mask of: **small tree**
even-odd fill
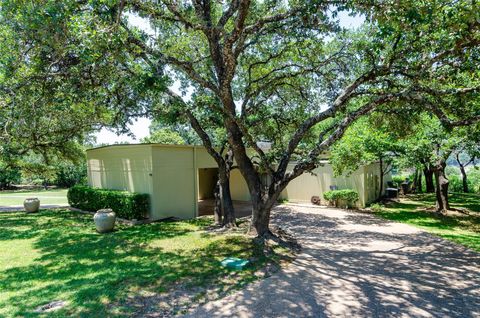
[[[54,182],[56,186],[62,187],[69,188],[75,185],[80,184],[86,184],[87,178],[87,167],[86,160],[83,158],[74,163],[69,161],[61,161],[55,165],[55,177]]]
[[[353,172],[361,166],[372,163],[379,163],[379,172],[380,178],[379,182],[378,197],[381,197],[383,193],[384,176],[392,169],[392,165],[395,158],[402,150],[401,146],[398,144],[396,136],[389,128],[383,125],[379,125],[375,123],[375,117],[360,120],[348,129],[340,141],[333,146],[331,153],[331,160],[335,174],[339,175],[345,172]]]
[[[7,189],[12,186],[11,185],[20,183],[21,179],[21,171],[18,167],[10,166],[4,162],[0,161],[0,189]]]
[[[454,127],[446,128],[439,119],[428,114],[422,114],[415,123],[411,125],[411,131],[401,141],[404,146],[405,151],[401,158],[405,167],[412,166],[416,166],[420,164],[432,170],[435,178],[435,184],[436,204],[437,212],[442,213],[450,209],[448,197],[449,181],[445,170],[447,165],[447,161],[450,156],[456,152],[461,151],[468,145],[478,143],[478,141],[475,127]]]
[[[453,150],[452,156],[458,165],[462,176],[462,189],[464,193],[469,193],[468,179],[466,169],[467,166],[474,164],[476,159],[480,157],[480,147],[478,143],[473,139],[469,139],[471,138],[463,140],[463,145],[458,145],[457,149]]]
[[[141,139],[142,144],[143,143],[156,143],[165,144],[182,145],[186,143],[182,136],[176,132],[170,129],[166,128],[162,128],[160,129],[152,131],[151,129],[150,135],[146,137]]]

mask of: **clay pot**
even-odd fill
[[[115,224],[116,216],[112,209],[101,209],[96,212],[94,216],[94,220],[96,228],[96,230],[100,233],[105,233],[113,231]]]
[[[27,213],[31,213],[38,212],[40,205],[40,200],[37,198],[26,198],[24,202],[24,206],[25,210]]]

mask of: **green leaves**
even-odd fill
[[[394,156],[401,151],[401,147],[395,135],[395,131],[385,126],[375,126],[373,123],[373,118],[366,118],[359,121],[348,129],[343,138],[332,147],[330,160],[332,164],[335,175],[340,175],[345,172],[350,173],[356,170],[362,165],[364,165],[381,160],[387,165],[392,162]]]
[[[378,3],[352,0],[341,4],[335,9],[321,1],[205,1],[202,6],[187,2],[129,1],[121,4],[117,1],[45,1],[37,4],[3,0],[0,15],[0,35],[6,39],[0,43],[0,123],[7,127],[0,137],[2,142],[13,144],[16,149],[33,149],[38,152],[54,149],[71,140],[80,141],[89,132],[102,126],[112,126],[124,131],[133,117],[155,110],[159,120],[174,126],[187,124],[183,115],[187,107],[214,140],[224,141],[228,135],[232,148],[247,162],[238,165],[255,175],[254,163],[245,154],[246,148],[255,146],[258,141],[269,141],[273,149],[266,154],[257,149],[263,167],[269,167],[276,179],[272,186],[284,186],[289,180],[319,164],[318,157],[345,133],[346,129],[359,118],[377,110],[387,117],[395,117],[406,126],[421,113],[427,111],[442,119],[444,126],[480,117],[479,90],[461,91],[479,86],[480,29],[478,4],[473,1],[389,1]],[[332,153],[338,162],[337,173],[353,169],[360,164],[383,158],[396,150],[395,134],[382,128],[371,129],[369,121],[365,127],[355,127]],[[347,10],[368,19],[364,26],[354,31],[340,29],[335,17],[339,10]],[[174,81],[178,82],[182,102],[165,100],[164,92]],[[287,174],[285,166],[292,160],[298,161],[293,174]],[[131,18],[137,18],[142,21],[133,26]]]
[[[86,186],[75,186],[70,188],[67,195],[69,204],[74,207],[88,211],[95,211],[106,208],[111,208],[116,213],[118,217],[128,219],[140,219],[144,218],[148,215],[150,207],[149,194],[132,193],[124,191],[113,190],[97,189]]]
[[[170,129],[166,128],[160,128],[162,129],[151,131],[150,136],[146,137],[141,140],[142,143],[156,143],[167,144],[182,145],[187,143],[185,141],[180,134]]]
[[[0,124],[4,128],[0,132],[0,145],[10,144],[10,151],[20,156],[32,153],[40,155],[47,161],[57,157],[67,157],[75,159],[70,150],[83,143],[88,134],[105,126],[111,127],[126,131],[126,126],[133,117],[146,113],[146,109],[156,100],[158,92],[164,89],[166,81],[163,75],[156,75],[160,68],[154,69],[144,63],[137,51],[129,51],[128,34],[117,24],[107,6],[117,6],[117,1],[95,1],[89,2],[67,1],[53,1],[31,2],[5,0],[0,2]]]
[[[340,207],[341,201],[345,201],[344,203],[348,205],[349,206],[353,206],[359,198],[359,194],[355,190],[347,189],[343,189],[341,190],[333,190],[324,192],[323,197],[324,195],[324,199],[334,204],[335,206]]]

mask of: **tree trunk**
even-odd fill
[[[423,189],[422,188],[422,171],[419,169],[417,169],[417,179],[415,180],[416,182],[416,192],[418,193],[422,193]]]
[[[383,164],[383,160],[380,156],[380,161],[379,159],[380,165],[380,178],[379,182],[380,182],[379,186],[379,190],[378,199],[380,199],[382,197],[383,193],[384,175]]]
[[[280,183],[275,188],[269,187],[265,187],[268,188],[268,193],[256,193],[258,194],[251,193],[252,209],[252,223],[249,232],[250,234],[265,238],[271,237],[273,235],[269,228],[269,223],[270,219],[271,211],[278,199],[281,193],[288,183]]]
[[[415,171],[413,178],[413,184],[412,188],[411,188],[413,192],[416,192],[417,190],[417,185],[418,175],[418,171],[416,168]]]
[[[229,160],[229,156],[227,153],[227,159],[225,162],[218,165],[218,180],[215,189],[214,198],[215,196],[215,202],[214,213],[215,223],[227,227],[236,227],[236,221],[234,208],[230,190],[230,166],[229,162],[234,160]]]
[[[272,233],[269,231],[270,207],[263,204],[262,195],[262,185],[260,177],[253,162],[249,157],[245,147],[242,133],[236,122],[227,116],[224,119],[224,124],[227,129],[228,133],[227,135],[229,143],[239,169],[249,189],[251,200],[253,206],[252,211],[252,222],[249,232],[258,236],[267,236]],[[235,114],[235,105],[231,91],[230,89],[223,97],[222,101],[227,110]]]
[[[462,165],[460,165],[460,170],[462,175],[463,191],[464,193],[468,193],[469,192],[467,176],[465,169],[466,168]]]
[[[471,157],[469,163],[468,161],[465,165],[462,161],[461,162],[460,155],[461,152],[459,150],[456,154],[456,158],[455,158],[458,164],[462,175],[462,179],[463,191],[464,193],[468,193],[469,192],[468,183],[467,174],[465,170],[465,167],[472,163],[474,163],[475,159],[475,157]]]
[[[426,193],[431,193],[435,192],[434,178],[433,177],[434,173],[434,169],[429,168],[431,167],[424,166],[424,169],[423,169],[425,177],[426,189]]]
[[[252,223],[250,228],[249,233],[258,237],[266,237],[272,234],[269,229],[269,225],[271,208],[264,207],[258,198],[254,200],[252,199],[253,208],[252,209]]]
[[[224,171],[219,173],[219,183],[221,191],[222,202],[223,220],[223,226],[228,227],[236,227],[236,221],[234,208],[233,201],[231,197],[229,176],[230,176],[229,171]]]
[[[222,190],[223,201],[223,225],[226,227],[236,227],[236,220],[234,208],[230,190],[230,174],[233,164],[234,158],[233,149],[229,148],[224,158],[225,166],[225,174],[220,174],[219,178]]]
[[[448,188],[449,182],[446,176],[445,171],[446,164],[445,160],[440,160],[436,165],[434,171],[436,182],[436,201],[437,199],[436,208],[438,213],[443,213],[450,209],[448,198]]]
[[[223,218],[223,214],[222,201],[223,201],[221,189],[220,182],[218,179],[217,181],[214,192],[215,203],[214,208],[214,218],[215,224],[219,225],[222,224]]]
[[[218,179],[217,186],[215,190],[215,205],[214,210],[215,222],[218,224],[222,224],[229,227],[236,226],[234,209],[229,186],[230,171],[232,167],[234,158],[234,153],[231,148],[228,150],[224,158],[221,153],[223,149],[219,154],[214,148],[210,138],[193,114],[193,113],[187,110],[186,114],[189,119],[191,125],[202,140],[207,151],[217,163],[218,167]]]

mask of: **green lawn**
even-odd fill
[[[251,238],[237,234],[211,234],[203,230],[212,220],[203,218],[189,221],[164,222],[135,226],[120,226],[116,232],[100,235],[95,232],[92,216],[64,210],[42,210],[37,214],[13,213],[0,213],[0,317],[38,317],[35,308],[54,301],[67,301],[67,307],[48,313],[48,317],[115,317],[130,316],[139,308],[143,308],[139,295],[169,293],[180,283],[187,288],[198,286],[217,286],[226,292],[255,279],[254,272],[269,262],[281,261],[284,257],[275,252],[286,252],[278,248],[267,257],[253,242]],[[255,259],[253,266],[244,271],[230,271],[219,266],[219,261],[227,256],[232,256]]]
[[[25,199],[28,198],[35,197],[39,198],[42,204],[68,205],[67,194],[68,189],[50,189],[48,190],[24,191],[0,191],[0,206],[22,206]]]
[[[397,203],[390,203],[376,214],[388,219],[410,224],[421,228],[429,232],[466,246],[475,250],[480,251],[480,195],[470,194],[455,193],[450,195],[450,202],[452,207],[458,209],[466,210],[468,214],[456,212],[442,216],[438,216],[426,209],[435,205],[435,196],[431,194],[411,195]]]

